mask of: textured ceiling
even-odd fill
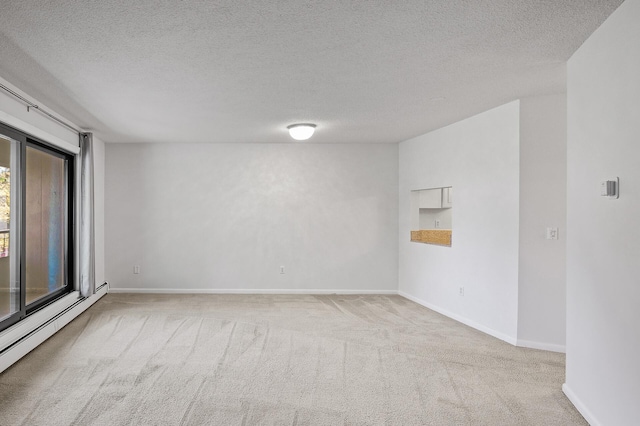
[[[312,122],[319,125],[313,142],[338,143],[344,142],[379,143],[402,141],[519,97],[565,91],[565,61],[622,1],[618,0],[494,0],[321,1],[279,0],[256,2],[189,0],[3,0],[0,15],[0,76],[108,142],[290,142],[285,127],[293,122]]]

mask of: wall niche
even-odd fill
[[[453,192],[452,187],[439,187],[426,189],[412,190],[410,198],[411,204],[411,231],[410,240],[414,242],[444,246],[452,246],[452,204]]]

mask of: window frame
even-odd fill
[[[75,268],[76,209],[74,208],[76,200],[75,181],[77,155],[65,151],[56,146],[38,138],[34,137],[0,122],[0,133],[14,140],[19,143],[18,151],[19,174],[18,191],[20,198],[17,202],[18,233],[19,241],[13,243],[18,245],[19,259],[11,259],[12,266],[17,265],[20,285],[20,309],[0,322],[0,332],[17,323],[37,311],[73,291],[76,273]],[[62,232],[66,235],[63,254],[64,274],[64,286],[26,305],[26,205],[26,153],[28,147],[65,160],[65,218],[65,228]]]

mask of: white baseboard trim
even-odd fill
[[[520,347],[556,352],[561,353],[566,353],[566,345],[561,345],[549,343],[539,342],[519,339],[517,341],[517,346]]]
[[[513,337],[485,326],[467,318],[453,313],[413,296],[402,291],[398,291],[399,295],[408,299],[425,307],[448,317],[475,329],[502,340],[515,346],[517,342],[516,338]]]
[[[330,290],[320,289],[177,289],[155,288],[119,288],[109,287],[109,293],[136,293],[159,294],[280,294],[284,295],[288,294],[297,295],[323,295],[328,294],[351,295],[365,295],[369,294],[390,295],[396,295],[399,293],[394,290],[354,290],[334,289]]]
[[[6,331],[15,331],[14,327],[21,326],[20,331],[31,330],[21,336],[18,340],[14,340],[11,345],[0,353],[0,373],[5,370],[46,340],[86,310],[107,293],[108,286],[104,285],[93,295],[85,299],[79,300],[77,291],[37,313],[37,315],[49,308],[55,306],[55,310],[51,310],[47,311],[48,315],[39,317],[31,316],[12,327]],[[25,323],[30,324],[28,328],[23,328]],[[12,338],[15,338],[16,334],[11,334]],[[60,308],[64,305],[66,305],[61,311]]]
[[[565,382],[562,386],[563,392],[584,418],[591,426],[600,426],[603,424],[598,421],[595,417],[590,411],[576,395],[569,387]]]

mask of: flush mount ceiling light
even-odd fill
[[[303,123],[298,124],[293,124],[288,126],[287,128],[291,137],[296,140],[306,140],[310,138],[313,134],[315,130],[316,126],[315,124]]]

